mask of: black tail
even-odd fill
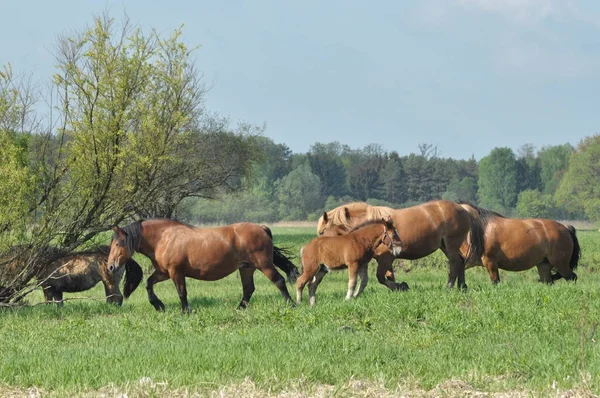
[[[581,255],[581,250],[580,245],[578,239],[576,235],[576,230],[574,226],[568,224],[567,228],[570,234],[573,241],[573,249],[569,264],[570,269],[573,270],[578,267],[578,263]],[[551,275],[551,277],[553,282],[562,278],[563,277],[560,273],[556,272]]]
[[[570,261],[569,266],[570,264],[570,269],[573,270],[577,267],[581,254],[581,250],[579,242],[576,233],[575,227],[571,225],[567,226],[567,230],[568,229],[574,244],[573,250]]]
[[[292,254],[289,250],[280,248],[273,246],[273,262],[275,266],[276,266],[286,273],[289,283],[295,283],[296,279],[300,274],[295,264],[291,262],[289,258]]]
[[[139,285],[141,281],[143,276],[143,272],[141,266],[134,260],[131,258],[126,261],[125,268],[124,296],[127,299],[136,289]]]
[[[292,263],[289,257],[293,256],[290,251],[286,249],[280,248],[273,246],[273,262],[275,266],[276,266],[286,273],[289,283],[295,283],[296,279],[300,274],[296,265]],[[272,241],[273,237],[271,230],[266,225],[261,225]]]
[[[468,253],[465,259],[465,264],[479,264],[485,248],[485,222],[480,215],[479,208],[469,203],[457,202],[460,205],[467,211],[470,217],[469,247]]]

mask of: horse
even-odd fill
[[[358,297],[367,285],[368,279],[368,263],[372,258],[376,249],[381,245],[385,247],[395,256],[399,256],[402,251],[403,245],[391,217],[387,219],[378,219],[366,221],[350,230],[347,234],[336,236],[322,236],[314,238],[302,249],[300,254],[303,267],[303,271],[296,283],[297,291],[297,303],[300,304],[302,300],[302,292],[307,282],[309,286],[309,299],[311,307],[316,304],[315,291],[325,275],[330,270],[348,269],[349,280],[346,300]],[[359,288],[355,291],[358,276],[361,280]]]
[[[488,271],[491,281],[495,284],[500,283],[499,269],[511,271],[522,271],[537,267],[541,282],[551,284],[558,279],[577,280],[577,275],[572,271],[577,267],[581,252],[575,228],[571,225],[567,226],[552,220],[537,218],[515,219],[505,217],[498,213],[467,203],[461,203],[462,207],[469,211],[472,215],[481,219],[485,232],[485,249],[479,261],[471,266],[481,265]],[[553,274],[553,268],[557,273]]]
[[[152,219],[136,221],[122,228],[115,226],[111,242],[108,261],[110,270],[119,266],[136,252],[143,254],[151,260],[154,271],[147,281],[146,287],[149,301],[157,311],[165,311],[164,303],[154,293],[153,285],[170,278],[174,283],[180,299],[182,312],[191,312],[187,298],[186,277],[209,281],[219,280],[238,270],[242,280],[243,296],[238,308],[246,308],[255,289],[253,275],[257,269],[276,285],[286,302],[292,303],[284,278],[275,269],[274,264],[287,274],[288,280],[293,284],[298,274],[297,268],[286,256],[285,251],[273,245],[272,234],[268,227],[250,223],[239,223],[213,228],[198,228],[171,219]]]
[[[362,202],[356,202],[343,205],[323,214],[318,221],[317,232],[319,236],[332,236],[345,234],[355,226],[367,220],[391,216],[398,231],[404,248],[397,257],[384,244],[375,250],[374,257],[378,263],[377,274],[378,281],[392,290],[398,290],[402,287],[395,282],[392,265],[395,258],[410,259],[418,259],[427,256],[440,249],[449,260],[449,270],[448,287],[453,287],[458,278],[458,288],[466,288],[465,277],[465,265],[477,261],[482,255],[484,244],[483,227],[479,218],[472,215],[457,203],[445,200],[436,200],[407,208],[397,209],[381,206],[372,206]],[[467,252],[461,252],[461,247],[467,239]]]
[[[143,276],[143,272],[139,264],[131,258],[127,259],[123,267],[109,271],[108,264],[109,246],[100,246],[94,250],[72,253],[63,256],[46,265],[37,277],[43,290],[45,299],[47,303],[55,302],[59,305],[63,305],[63,292],[78,292],[89,290],[101,281],[104,285],[107,303],[122,305],[123,297],[128,298],[140,283]],[[125,273],[124,291],[122,295],[119,287],[120,281]]]

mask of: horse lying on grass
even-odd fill
[[[73,253],[63,256],[47,265],[37,277],[43,290],[46,302],[56,302],[61,306],[63,302],[63,292],[78,292],[89,290],[101,281],[104,285],[107,302],[119,305],[123,303],[123,297],[128,298],[133,291],[137,288],[143,276],[143,271],[137,262],[131,258],[126,260],[123,266],[109,271],[108,262],[109,246],[101,246],[94,250]],[[124,291],[122,295],[118,285],[125,274]]]
[[[541,282],[552,284],[557,279],[576,280],[578,276],[572,271],[577,267],[581,251],[574,226],[566,226],[556,221],[545,219],[517,219],[504,217],[498,213],[467,203],[461,203],[462,207],[469,211],[472,215],[481,219],[485,233],[485,248],[480,260],[472,266],[481,264],[488,272],[493,283],[500,283],[499,269],[511,271],[522,271],[537,267]],[[553,274],[552,270],[558,272]]]
[[[344,235],[336,236],[321,236],[313,239],[301,251],[301,256],[303,271],[296,283],[297,289],[297,304],[301,303],[303,289],[308,282],[309,290],[309,301],[311,306],[316,305],[316,289],[328,271],[348,268],[349,281],[346,300],[359,296],[366,286],[368,281],[368,263],[372,259],[377,248],[382,244],[395,257],[399,256],[402,250],[402,243],[391,217],[386,219],[369,220],[357,226]],[[359,288],[355,291],[358,275],[361,280]]]
[[[291,302],[284,278],[275,269],[274,264],[286,273],[290,282],[294,282],[299,272],[282,250],[274,246],[270,229],[253,223],[240,223],[214,228],[197,228],[174,220],[162,219],[154,219],[134,222],[122,228],[116,227],[110,244],[109,269],[117,269],[137,251],[150,259],[154,267],[154,271],[147,281],[146,287],[149,300],[156,310],[162,311],[166,308],[163,303],[154,293],[153,285],[170,278],[174,283],[180,298],[182,312],[191,312],[187,298],[186,277],[209,281],[220,280],[239,269],[243,289],[243,296],[238,308],[246,308],[255,289],[253,274],[258,269],[277,286],[286,301]]]

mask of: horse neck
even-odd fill
[[[361,228],[353,233],[356,240],[358,242],[366,249],[374,250],[381,243],[384,231],[384,225],[377,223],[375,224],[369,225]]]
[[[155,248],[160,240],[162,233],[166,226],[163,220],[151,220],[142,222],[141,227],[140,236],[140,240],[136,251],[150,258],[154,257]]]

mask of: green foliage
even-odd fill
[[[479,179],[478,183],[479,189],[478,193],[480,202],[482,206],[496,210],[504,211],[511,208],[515,205],[518,193],[517,188],[517,163],[513,151],[509,148],[494,148],[489,155],[481,159],[479,166]]]
[[[540,166],[540,175],[543,192],[549,194],[554,194],[556,191],[564,174],[568,167],[569,162],[569,158],[574,149],[570,144],[564,144],[562,145],[542,147],[538,154]]]
[[[526,190],[519,193],[516,208],[518,216],[524,218],[541,218],[554,219],[558,217],[559,211],[552,195],[542,193],[537,190]]]
[[[312,173],[309,166],[307,164],[295,169],[276,183],[275,194],[279,207],[279,214],[281,219],[288,220],[305,220],[308,214],[322,208],[323,204],[323,198],[321,194],[321,181],[316,175]]]
[[[477,192],[478,188],[477,181],[472,177],[468,176],[459,180],[456,178],[452,179],[448,185],[445,192],[442,197],[444,199],[454,201],[465,201],[471,203],[477,203]]]
[[[517,159],[517,188],[518,192],[526,190],[536,190],[541,189],[540,166],[540,160],[536,155],[534,146],[531,144],[526,144],[519,148]]]
[[[384,200],[393,203],[403,203],[407,198],[405,194],[405,175],[403,165],[401,160],[397,153],[394,152],[390,154],[381,171],[381,187],[378,196]]]
[[[579,210],[584,212],[588,219],[600,222],[600,135],[594,135],[583,139],[578,146],[576,151],[571,154],[568,168],[556,194],[557,200],[567,208],[575,211]]]
[[[341,156],[344,149],[339,142],[333,142],[328,144],[318,143],[313,144],[307,154],[307,158],[310,165],[310,170],[318,177],[321,182],[321,193],[324,198],[330,195],[341,196],[346,194],[347,189],[346,182],[347,172],[342,161]]]

